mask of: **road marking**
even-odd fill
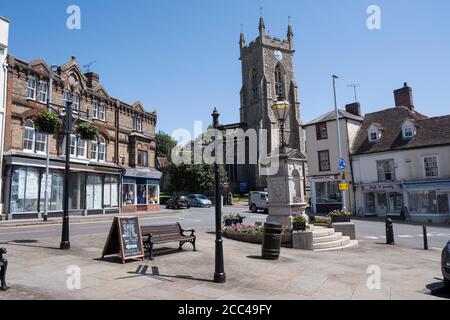
[[[414,236],[410,235],[399,235],[396,237],[401,238],[414,238]]]
[[[379,238],[378,237],[370,236],[366,236],[363,238],[371,240],[378,240]]]

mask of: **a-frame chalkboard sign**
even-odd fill
[[[102,254],[102,260],[105,256],[112,255],[120,255],[123,264],[127,260],[143,259],[145,258],[139,219],[138,217],[115,217],[110,230],[109,235]]]

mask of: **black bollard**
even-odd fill
[[[5,258],[3,258],[3,254],[6,254],[7,252],[8,251],[4,248],[0,248],[0,280],[1,282],[0,291],[6,291],[8,288],[6,284],[6,274],[8,263],[7,259]]]
[[[395,245],[394,234],[392,219],[388,218],[386,220],[386,236],[387,244],[390,245]]]
[[[423,226],[423,232],[424,246],[424,250],[428,250],[429,249],[428,242],[427,230],[426,226]]]

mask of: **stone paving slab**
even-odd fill
[[[267,261],[260,258],[261,246],[224,239],[225,267],[227,275],[227,284],[216,284],[211,281],[214,271],[214,235],[206,232],[198,232],[198,251],[194,253],[187,244],[184,251],[176,251],[177,244],[164,245],[165,250],[159,250],[154,260],[135,261],[122,264],[118,258],[100,259],[101,254],[107,235],[84,235],[71,237],[72,250],[68,251],[58,250],[59,238],[50,238],[28,243],[2,243],[8,250],[9,267],[7,280],[11,290],[0,293],[0,299],[187,299],[217,299],[262,300],[270,299],[291,300],[326,299],[337,300],[412,299],[450,299],[449,293],[430,295],[429,287],[438,283],[442,277],[440,269],[440,250],[423,251],[399,246],[387,246],[368,241],[362,241],[359,248],[353,250],[320,253],[282,248],[280,261]],[[369,290],[366,284],[368,277],[367,268],[372,265],[378,265],[381,271],[381,290]],[[71,290],[67,289],[67,267],[79,266],[81,273],[81,290]]]

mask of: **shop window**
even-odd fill
[[[438,209],[440,214],[450,214],[450,210],[449,195],[448,193],[440,193],[442,194],[438,194],[437,199],[438,205]]]
[[[155,185],[148,185],[148,203],[151,204],[159,204],[159,186]]]
[[[328,123],[320,123],[316,125],[316,134],[317,140],[323,140],[328,139],[327,124]]]
[[[374,213],[376,212],[375,203],[375,194],[373,193],[366,193],[365,196],[365,209],[366,213]]]
[[[409,212],[416,214],[438,214],[436,191],[414,191],[408,193],[409,201]]]
[[[323,151],[319,151],[318,153],[319,163],[319,170],[322,171],[329,171],[331,170],[330,163],[329,151],[327,150]]]
[[[383,161],[377,161],[377,168],[378,178],[379,182],[394,181],[395,181],[395,173],[394,160],[385,160]]]
[[[404,203],[403,199],[403,195],[401,193],[393,192],[388,194],[388,212],[393,213],[401,213]]]
[[[86,188],[86,208],[89,209],[102,209],[102,197],[103,193],[102,182],[102,177],[97,175],[88,175],[87,179]]]
[[[438,161],[438,157],[436,156],[427,156],[423,158],[424,165],[424,169],[425,177],[428,178],[438,177],[439,175]]]
[[[63,208],[63,182],[64,180],[62,172],[56,171],[51,170],[47,181],[48,211],[61,211]],[[46,176],[44,172],[41,177],[40,207],[39,209],[40,213],[45,211],[45,186]]]
[[[12,171],[11,191],[10,204],[10,213],[34,212],[38,211],[39,183],[39,173],[38,169],[32,168],[19,167],[15,167]]]
[[[137,204],[139,205],[143,204],[147,204],[147,185],[142,184],[138,184],[137,187]]]
[[[77,172],[72,172],[70,175],[69,198],[69,208],[72,210],[80,210],[85,209],[86,205],[85,204],[86,197],[85,193],[86,189],[86,174]]]
[[[319,204],[341,203],[342,201],[341,193],[339,190],[339,182],[337,181],[330,181],[326,182],[317,182],[315,183],[316,193],[316,203]]]
[[[104,206],[105,208],[118,207],[118,186],[119,186],[117,177],[111,176],[107,176],[105,177],[104,188]]]
[[[134,205],[135,203],[135,184],[124,184],[123,187],[123,205]]]

